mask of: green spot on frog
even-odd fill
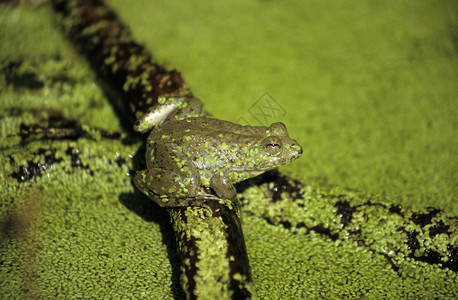
[[[225,142],[223,142],[220,147],[220,150],[223,151],[230,149],[229,148],[228,144]]]
[[[167,98],[165,97],[158,97],[158,103],[160,104],[164,104],[166,102]]]

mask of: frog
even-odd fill
[[[212,200],[227,200],[237,204],[235,184],[269,170],[288,163],[298,158],[302,153],[302,148],[297,141],[289,137],[286,126],[279,121],[268,126],[258,126],[242,125],[206,116],[197,116],[185,117],[161,117],[162,121],[154,126],[147,139],[145,157],[147,169],[138,171],[134,176],[134,183],[138,189],[162,207],[199,206],[203,201]],[[176,101],[171,101],[167,103],[176,103]]]

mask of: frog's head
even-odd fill
[[[302,153],[302,147],[298,144],[296,140],[289,138],[286,127],[283,123],[277,122],[269,126],[266,131],[266,137],[262,139],[261,143],[259,144],[259,150],[258,154],[260,159],[257,160],[259,169],[264,170],[268,170],[288,163],[298,158]]]

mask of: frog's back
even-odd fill
[[[164,137],[169,137],[180,143],[179,140],[186,144],[186,143],[191,141],[202,142],[210,142],[213,140],[217,140],[221,142],[232,143],[232,142],[241,143],[245,141],[251,140],[261,135],[265,135],[266,128],[261,126],[245,126],[226,121],[204,117],[197,117],[195,118],[189,118],[172,122],[163,123],[159,127],[152,131],[151,136],[152,141],[157,141]]]

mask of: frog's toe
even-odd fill
[[[218,196],[211,194],[203,192],[199,192],[196,196],[192,197],[197,201],[201,202],[206,201],[217,201],[221,199]]]

